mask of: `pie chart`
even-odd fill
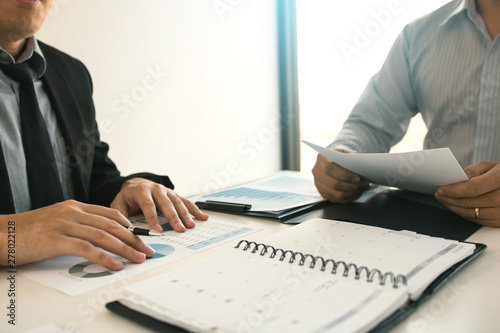
[[[84,262],[80,263],[73,266],[68,270],[68,273],[76,277],[83,278],[95,278],[108,276],[120,271],[120,270],[116,271],[110,270],[89,261]],[[156,251],[155,255],[150,258],[147,258],[147,260],[152,260],[161,258],[169,255],[175,252],[175,247],[165,244],[148,244]],[[127,266],[124,265],[121,270],[123,269]]]
[[[167,256],[171,254],[175,251],[175,248],[172,246],[164,244],[149,244],[149,246],[153,248],[156,252],[155,255],[150,258],[146,259],[149,260],[161,258]]]

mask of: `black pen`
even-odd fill
[[[205,202],[201,201],[195,202],[195,205],[202,209],[213,210],[218,211],[237,212],[242,213],[250,210],[252,206],[249,204],[236,203],[228,202],[215,201],[211,200],[206,200]]]
[[[161,236],[164,234],[157,231],[133,226],[123,226],[126,228],[134,234],[136,235],[151,236]]]

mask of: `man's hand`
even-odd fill
[[[368,181],[330,161],[318,153],[318,155],[316,163],[312,170],[314,177],[316,186],[320,194],[326,199],[335,203],[347,203],[353,201],[361,196],[362,193],[370,186]],[[351,151],[340,149],[335,150],[344,153],[353,153]]]
[[[444,205],[456,213],[467,219],[482,225],[496,227],[500,227],[500,162],[484,161],[475,164],[469,167],[464,170],[469,179],[468,181],[442,187],[436,192],[435,197]]]
[[[200,211],[197,206],[188,200],[180,196],[173,191],[160,184],[141,178],[134,178],[125,182],[120,191],[111,204],[111,207],[117,209],[126,217],[138,214],[142,212],[152,229],[161,232],[163,231],[158,218],[158,211],[162,213],[175,231],[182,232],[189,228],[195,227],[195,223],[192,218],[191,213],[197,220],[208,220],[208,215]]]
[[[7,235],[8,231],[15,232],[16,250],[15,256],[16,266],[60,255],[68,255],[79,256],[109,269],[117,270],[122,267],[122,262],[105,253],[101,249],[114,253],[135,263],[142,263],[146,258],[154,255],[155,251],[147,245],[139,238],[123,227],[132,225],[118,210],[100,206],[84,204],[73,200],[69,200],[60,203],[23,213],[10,215],[4,215],[0,217],[0,252],[0,265],[7,265]]]

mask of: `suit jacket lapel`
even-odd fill
[[[42,46],[41,47],[47,62],[47,69],[42,79],[45,88],[49,97],[53,109],[56,114],[59,126],[63,135],[67,149],[68,154],[67,161],[70,164],[75,194],[75,199],[80,200],[85,200],[87,192],[82,177],[82,173],[81,166],[76,156],[71,152],[75,152],[79,142],[82,140],[80,112],[78,112],[78,106],[75,102],[74,93],[71,89],[62,71],[56,62],[51,60],[50,53],[46,53]]]

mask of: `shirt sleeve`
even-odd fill
[[[418,112],[412,84],[411,66],[409,58],[409,43],[407,35],[407,28],[397,38],[388,55],[380,71],[371,79],[345,123],[342,129],[330,147],[338,147],[364,153],[381,152],[388,152],[393,145],[400,141],[406,132],[411,119]]]

